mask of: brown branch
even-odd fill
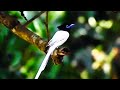
[[[12,32],[17,35],[21,38],[32,44],[36,45],[40,50],[45,51],[46,46],[47,42],[42,39],[42,38],[31,31],[30,31],[25,27],[21,26],[23,25],[18,25],[16,26],[12,29]]]
[[[40,50],[46,53],[47,50],[46,49],[47,41],[43,40],[42,38],[31,31],[27,29],[27,28],[20,24],[20,22],[15,18],[11,16],[4,13],[0,12],[0,23],[1,23],[11,30],[12,32],[21,38],[32,44],[36,45]],[[63,56],[68,54],[70,52],[68,52],[61,48],[62,49],[58,48],[60,49],[56,49],[51,56],[54,61],[56,61],[55,65],[56,64],[60,64],[62,62]]]

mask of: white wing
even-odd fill
[[[51,46],[56,45],[57,47],[61,45],[68,39],[69,35],[70,34],[66,31],[57,31],[54,35],[52,39],[48,42],[48,46]]]

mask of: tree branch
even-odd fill
[[[34,16],[34,17],[24,24],[24,28],[25,27],[29,24],[34,20],[40,16],[42,14],[46,12],[47,11],[41,11],[40,13]]]
[[[49,29],[48,24],[48,10],[46,13],[46,23],[45,21],[46,29],[46,33],[48,38],[48,42],[50,39],[50,35],[49,31],[48,27]]]
[[[11,30],[12,32],[21,38],[32,44],[36,45],[40,50],[46,53],[48,52],[46,52],[47,50],[46,49],[47,41],[43,40],[42,38],[31,31],[27,29],[27,28],[20,24],[20,23],[17,19],[12,16],[6,14],[2,12],[0,12],[0,23],[1,23]],[[54,64],[60,64],[62,62],[63,56],[68,54],[70,52],[63,49],[65,48],[59,48],[55,50],[51,56],[51,57],[56,63]]]

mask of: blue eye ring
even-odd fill
[[[72,24],[70,25],[66,25],[66,28],[70,28],[76,24]]]

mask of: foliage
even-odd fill
[[[71,54],[67,56],[64,57],[63,62],[61,65],[55,65],[53,64],[51,58],[46,68],[42,73],[40,77],[40,79],[115,79],[119,78],[120,74],[119,72],[120,66],[120,36],[119,38],[120,32],[120,13],[118,12],[106,11],[101,12],[97,11],[50,11],[49,14],[49,24],[50,36],[52,37],[57,30],[57,26],[65,22],[69,22],[74,23],[77,25],[70,32],[70,36],[68,41],[63,45],[67,47],[71,50]],[[23,40],[9,31],[6,27],[1,24],[0,25],[0,78],[3,79],[32,79],[34,78],[41,63],[45,56],[46,55],[42,52],[35,46]],[[35,20],[30,24],[28,26],[29,30],[31,30],[46,40],[47,40],[46,31],[45,25],[44,25],[43,21],[45,20],[45,16],[44,13],[41,17]],[[10,15],[15,16],[23,25],[26,21],[21,15],[19,11],[5,11]],[[26,18],[29,19],[33,17],[33,16],[39,12],[35,11],[26,11],[25,14]]]

